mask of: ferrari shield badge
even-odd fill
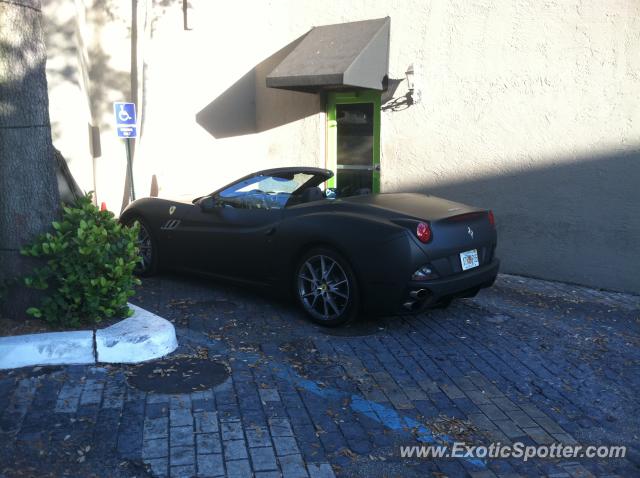
[[[171,215],[175,212],[176,208],[175,206],[170,206],[169,210],[169,214]]]

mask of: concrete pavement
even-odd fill
[[[351,328],[326,330],[309,323],[296,306],[206,280],[167,275],[146,280],[133,302],[175,323],[180,345],[177,355],[206,357],[229,366],[231,378],[212,389],[171,395],[142,392],[128,385],[126,378],[133,366],[99,365],[17,370],[0,374],[0,476],[30,476],[25,470],[53,476],[228,476],[284,477],[377,476],[631,476],[639,474],[637,392],[640,382],[640,298],[502,274],[493,288],[449,308],[410,317],[365,319]],[[437,442],[447,444],[459,440],[474,445],[521,442],[528,445],[558,442],[591,445],[627,445],[626,459],[523,460],[519,459],[409,459],[400,457],[400,446]]]

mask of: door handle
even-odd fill
[[[267,236],[270,236],[274,234],[276,230],[275,227],[273,227],[271,228],[265,232],[266,237]]]

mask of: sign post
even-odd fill
[[[128,102],[114,102],[114,112],[118,137],[123,138],[125,142],[127,159],[127,167],[130,180],[130,197],[133,202],[135,199],[135,194],[130,143],[131,139],[137,137],[136,115],[135,104]]]

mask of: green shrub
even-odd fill
[[[22,254],[43,259],[47,262],[25,279],[26,286],[49,291],[39,307],[31,307],[26,311],[30,315],[43,318],[48,321],[66,326],[77,326],[83,323],[98,323],[104,318],[130,316],[130,311],[127,306],[127,300],[133,293],[134,285],[141,283],[132,273],[139,259],[137,245],[138,226],[128,228],[120,225],[111,212],[98,210],[92,203],[91,193],[71,205],[63,208],[62,221],[52,223],[53,232],[41,235],[33,244],[22,249]]]

